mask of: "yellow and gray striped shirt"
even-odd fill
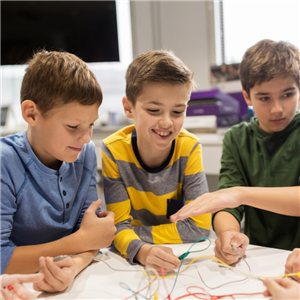
[[[206,214],[190,218],[174,223],[170,222],[169,217],[184,205],[192,201],[204,193],[208,192],[208,187],[202,163],[201,145],[198,139],[192,134],[182,129],[173,142],[170,154],[166,161],[159,167],[154,169],[146,166],[141,159],[138,152],[134,124],[121,130],[106,138],[102,143],[102,158],[104,193],[107,210],[114,211],[117,231],[114,243],[119,252],[132,263],[135,256],[142,245],[146,243],[160,244],[181,243],[188,243],[193,242],[202,237],[208,236],[211,224],[211,214]]]

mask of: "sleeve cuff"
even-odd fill
[[[144,244],[146,244],[145,242],[135,239],[137,240],[132,240],[129,245],[127,249],[127,255],[126,259],[133,264],[138,262],[134,259],[137,253]]]

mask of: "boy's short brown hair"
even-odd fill
[[[185,84],[189,85],[191,92],[196,86],[194,79],[194,75],[187,67],[172,51],[162,50],[157,50],[155,51],[150,51],[142,54],[136,57],[129,66],[126,73],[126,95],[133,105],[135,105],[136,99],[140,94],[145,84],[152,82],[171,84]]]
[[[277,42],[266,39],[260,41],[245,52],[240,67],[240,77],[243,89],[245,90],[250,98],[250,89],[254,87],[255,84],[260,84],[264,82],[267,82],[274,78],[286,78],[290,76],[293,76],[300,90],[300,56],[299,49],[290,43],[281,41]]]
[[[34,54],[33,58],[28,61],[28,66],[22,82],[21,91],[21,103],[26,100],[31,100],[36,103],[37,107],[42,114],[45,114],[53,108],[76,101],[83,105],[92,105],[97,103],[100,105],[102,102],[102,90],[94,74],[90,71],[85,63],[81,59],[74,55],[66,52],[60,52],[43,50]]]

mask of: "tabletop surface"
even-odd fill
[[[149,288],[149,282],[143,272],[144,268],[139,265],[131,265],[117,253],[108,249],[103,249],[98,256],[102,261],[93,263],[80,273],[64,293],[50,294],[34,292],[38,299],[154,299],[153,290],[157,290],[157,299],[168,299],[168,294],[174,286],[170,299],[174,300],[179,297],[187,294],[187,288],[193,286],[202,287],[206,291],[212,295],[227,295],[235,293],[262,293],[265,289],[261,281],[247,278],[224,267],[211,258],[200,258],[192,263],[188,269],[178,275],[176,283],[174,287],[176,276],[168,277],[163,280],[161,277],[153,282],[153,288]],[[262,276],[279,276],[284,274],[284,267],[286,259],[290,252],[282,250],[249,245],[247,249],[245,259],[249,266],[242,260],[234,267],[246,273]],[[181,269],[182,270],[195,258],[201,256],[214,256],[214,240],[212,240],[211,246],[202,252],[190,253],[188,257],[184,259]],[[191,244],[177,244],[175,245],[166,245],[172,248],[175,255],[180,255],[187,251]],[[242,295],[234,297],[236,299],[267,299],[261,295]],[[195,244],[191,250],[192,251],[205,249],[210,243],[206,241]],[[144,288],[136,298],[132,294]],[[198,288],[191,288],[190,292],[201,292]],[[198,299],[191,295],[181,299]],[[32,285],[26,284],[27,287],[32,291]],[[151,277],[152,281],[156,277]],[[167,293],[165,285],[167,286]]]

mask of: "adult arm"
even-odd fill
[[[174,222],[193,216],[199,215],[205,213],[213,213],[225,208],[234,208],[242,205],[246,205],[280,214],[291,216],[300,216],[300,186],[288,187],[280,187],[276,188],[266,187],[233,187],[202,195],[194,201],[183,208],[170,218]]]

